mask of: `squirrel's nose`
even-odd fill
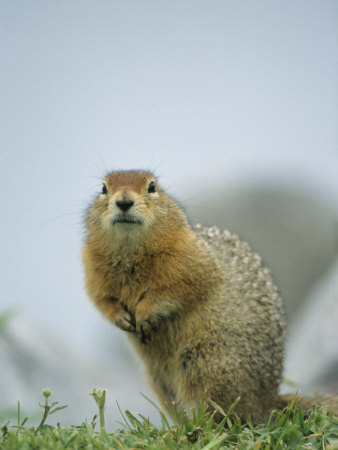
[[[130,200],[117,200],[116,203],[117,207],[123,211],[124,212],[128,211],[133,205],[134,203],[134,201]]]

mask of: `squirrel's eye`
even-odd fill
[[[149,184],[148,189],[148,193],[152,193],[156,192],[155,184],[154,181],[151,181]]]
[[[102,188],[102,194],[107,194],[107,187],[105,183],[103,183]]]

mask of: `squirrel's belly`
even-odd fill
[[[207,326],[201,327],[200,318],[201,314],[190,311],[189,315],[166,319],[160,326],[158,330],[154,331],[150,342],[146,344],[141,343],[138,337],[134,334],[128,335],[130,341],[145,364],[146,373],[152,385],[162,402],[175,402],[179,408],[186,409],[198,399],[198,403],[202,399],[205,387],[205,382],[208,382],[208,372],[211,366],[215,366],[216,362],[223,350],[222,343],[219,339],[221,329],[215,334],[213,329],[210,334]],[[208,324],[207,315],[203,316]]]
[[[164,321],[157,330],[152,333],[151,341],[144,345],[135,334],[127,334],[130,341],[138,354],[144,362],[147,375],[160,398],[165,397],[166,401],[177,401],[179,397],[178,389],[182,375],[180,355],[189,344],[189,334],[186,330],[182,329],[183,321],[176,318],[171,318]]]
[[[265,320],[253,326],[248,310],[246,324],[241,315],[242,326],[240,338],[235,309],[231,314],[226,305],[222,303],[222,313],[218,304],[218,316],[212,308],[202,311],[192,311],[187,315],[165,320],[157,330],[153,332],[151,342],[143,345],[134,334],[130,336],[132,343],[145,364],[147,374],[162,403],[175,401],[179,410],[188,409],[192,406],[197,407],[202,398],[206,395],[226,409],[239,395],[242,399],[243,411],[251,405],[256,405],[260,396],[265,396],[267,404],[273,403],[276,395],[281,374],[283,349],[282,340],[282,333],[278,332],[277,321],[271,320],[267,328]],[[252,416],[262,414],[251,410]],[[256,311],[261,309],[258,303]],[[252,393],[253,399],[246,392]]]

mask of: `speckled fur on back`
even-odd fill
[[[212,405],[216,403],[226,411],[237,396],[242,397],[235,411],[245,420],[249,418],[255,422],[263,422],[276,405],[278,388],[282,373],[285,324],[281,300],[267,269],[262,266],[259,256],[253,252],[247,244],[227,231],[199,226],[190,227],[182,210],[161,188],[152,174],[147,172],[113,172],[106,177],[106,193],[100,195],[89,209],[87,217],[87,240],[83,254],[88,294],[110,321],[129,333],[128,338],[144,362],[147,375],[161,402],[175,402],[180,413],[198,406],[203,398]],[[118,206],[122,200],[131,203],[126,212],[121,213]],[[123,217],[130,217],[124,224]]]
[[[238,365],[238,370],[233,379],[233,388],[240,395],[242,400],[239,404],[238,410],[243,417],[250,415],[261,422],[276,404],[277,392],[281,379],[283,364],[285,324],[281,299],[271,277],[268,269],[262,266],[261,259],[258,254],[253,252],[248,244],[226,230],[221,231],[216,227],[208,228],[198,225],[193,230],[212,247],[221,263],[225,278],[224,292],[220,295],[219,302],[213,307],[211,315],[219,318],[217,332],[220,345],[219,350],[224,352],[224,358],[222,364],[222,370],[231,374],[230,368],[235,360]],[[224,406],[224,393],[219,385],[221,395],[214,400]],[[244,403],[246,398],[251,407]],[[236,397],[233,392],[230,401]]]

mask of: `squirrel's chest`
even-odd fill
[[[105,268],[99,273],[97,272],[98,276],[102,278],[102,281],[105,286],[105,291],[110,291],[111,295],[119,299],[124,302],[131,297],[137,296],[151,285],[151,273],[142,260],[136,258],[130,259],[124,258],[122,254],[119,258],[115,258],[107,264]]]

